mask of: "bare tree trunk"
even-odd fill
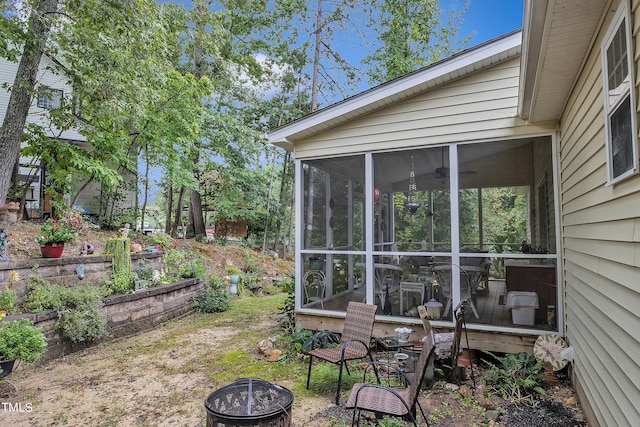
[[[270,179],[269,186],[267,201],[266,212],[266,218],[263,236],[263,240],[262,251],[265,252],[267,248],[267,242],[268,228],[270,217],[270,208],[273,186],[273,179]],[[274,165],[277,157],[277,151],[274,151],[272,162],[272,166]],[[276,239],[277,241],[277,236]]]
[[[317,6],[316,27],[314,32],[315,40],[315,44],[313,68],[312,85],[311,108],[311,112],[317,111],[318,107],[317,101],[319,89],[319,75],[320,55],[322,40],[322,4],[323,0],[317,0]]]
[[[191,190],[188,215],[187,236],[192,237],[200,235],[206,235],[203,213],[202,209],[201,196],[198,190]],[[197,42],[194,46],[194,55],[193,59],[194,75],[198,80],[204,75],[203,64],[203,57],[202,48]],[[209,3],[198,1],[195,5],[197,12],[197,19],[195,25],[197,31],[204,29],[204,24],[199,18],[204,16],[207,11]],[[200,143],[196,142],[196,152],[194,156],[194,175],[198,176],[199,153]]]
[[[181,187],[178,197],[177,206],[175,211],[175,215],[173,227],[171,231],[171,237],[177,237],[178,226],[181,222],[182,218],[182,207],[185,190],[185,188]]]
[[[171,182],[168,182],[167,187],[166,215],[164,231],[168,234],[171,235],[171,216],[173,200],[173,187]]]
[[[29,21],[28,34],[25,38],[24,47],[12,89],[3,123],[0,132],[0,204],[4,204],[9,187],[12,170],[15,162],[19,157],[21,139],[31,102],[31,94],[35,86],[37,73],[51,24],[51,20],[58,7],[58,0],[39,0],[34,2]]]
[[[141,210],[140,228],[144,233],[144,226],[146,210],[147,203],[148,199],[149,179],[149,159],[148,144],[145,150],[145,158],[146,162],[145,169],[145,174],[144,191],[143,202]],[[137,229],[137,223],[136,226]]]

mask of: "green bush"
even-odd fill
[[[93,341],[102,336],[105,332],[106,320],[101,311],[103,304],[103,294],[102,290],[93,286],[85,286],[81,288],[66,289],[64,301],[64,307],[58,308],[58,319],[56,323],[56,327],[62,330],[64,335],[74,342],[87,341]]]
[[[8,289],[4,291],[0,291],[0,310],[4,310],[8,314],[13,313],[16,300],[17,300],[17,296],[16,292],[12,289]]]
[[[140,261],[135,269],[135,271],[139,278],[144,280],[148,280],[152,279],[154,270],[153,266],[150,262],[143,258]]]
[[[104,289],[90,285],[86,285],[81,287],[69,288],[47,282],[37,276],[33,276],[31,281],[28,285],[28,292],[25,298],[24,309],[33,312],[40,312],[51,309],[57,310],[58,316],[56,323],[56,329],[62,330],[65,336],[75,342],[84,341],[93,341],[105,333],[106,320],[101,312],[103,304]]]
[[[179,276],[183,278],[202,278],[205,272],[205,268],[199,258],[193,258],[180,266],[179,272]]]
[[[184,251],[178,250],[169,250],[163,254],[163,263],[167,272],[174,273],[178,274],[182,265],[187,261],[189,257],[189,253]]]
[[[540,385],[544,375],[544,364],[533,355],[525,352],[521,352],[516,354],[507,354],[504,356],[499,356],[486,350],[485,353],[491,356],[496,362],[487,361],[490,367],[481,378],[486,384],[489,389],[499,394],[506,400],[517,402],[530,398],[533,391],[542,394],[546,393]]]
[[[174,239],[169,235],[165,233],[156,233],[148,235],[147,240],[153,246],[157,245],[162,248],[163,252],[167,252],[171,248],[173,247],[174,243]]]
[[[224,312],[229,308],[230,300],[230,296],[226,289],[226,282],[224,278],[219,276],[212,276],[205,286],[204,294],[194,297],[194,310],[201,313],[207,313]]]
[[[39,276],[31,276],[27,285],[27,292],[23,304],[23,310],[33,313],[38,313],[63,306],[62,296],[65,291],[64,287],[50,283]]]
[[[5,360],[10,361],[18,359],[27,362],[32,362],[39,359],[43,355],[47,345],[44,334],[37,328],[33,324],[30,319],[20,319],[9,322],[0,322],[0,360]]]
[[[224,289],[209,289],[202,294],[194,298],[194,308],[196,312],[203,313],[209,313],[224,312],[228,310],[229,306],[229,293]]]

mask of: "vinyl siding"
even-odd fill
[[[565,290],[565,334],[569,344],[575,348],[574,375],[583,405],[599,425],[618,426],[633,426],[640,420],[640,366],[638,362],[640,351],[640,211],[640,176],[636,175],[613,186],[607,186],[602,70],[600,47],[602,39],[608,28],[611,15],[604,22],[563,113],[559,148],[560,178]],[[640,20],[635,18],[633,33],[637,34]],[[636,54],[636,77],[640,65]],[[633,1],[636,15],[639,1]],[[636,36],[635,47],[639,44]]]
[[[57,73],[53,70],[57,69],[57,65],[49,58],[45,55],[43,55],[36,80],[36,86],[42,85],[55,89],[62,90],[65,97],[70,97],[72,93],[72,87],[68,84],[67,79],[63,73]],[[11,62],[3,58],[0,58],[0,83],[8,83],[9,87],[13,85],[18,66],[18,63]],[[27,123],[33,123],[43,125],[47,130],[49,127],[49,121],[47,117],[47,110],[37,107],[37,98],[34,98],[27,118]],[[4,118],[10,95],[7,89],[0,88],[0,119]],[[86,139],[74,129],[65,131],[60,136],[61,139],[67,139],[77,141],[83,141]],[[55,135],[49,134],[56,137],[59,132],[55,132]]]
[[[295,154],[297,159],[312,157],[344,154],[401,147],[406,147],[500,138],[510,138],[540,132],[548,133],[555,125],[544,124],[529,125],[517,116],[517,104],[519,69],[519,59],[514,59],[398,103],[296,143]]]

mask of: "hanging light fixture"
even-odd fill
[[[413,155],[411,155],[411,168],[409,178],[409,184],[407,202],[407,207],[410,213],[413,215],[416,213],[420,205],[419,204],[415,193],[417,190],[415,175]]]

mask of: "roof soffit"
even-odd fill
[[[463,51],[449,58],[341,101],[266,133],[267,142],[292,150],[295,142],[390,105],[440,86],[473,73],[509,60],[520,55],[522,32],[518,30],[495,39]]]
[[[521,60],[520,91],[519,98],[519,115],[530,122],[555,121],[559,120],[570,93],[585,62],[587,55],[592,48],[594,39],[601,24],[609,2],[600,0],[525,0],[523,24],[523,46]]]

